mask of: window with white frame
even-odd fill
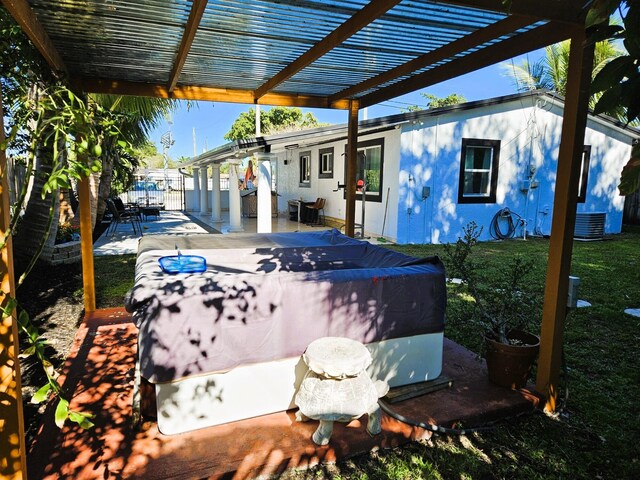
[[[333,178],[334,152],[334,148],[333,147],[329,148],[319,149],[319,155],[320,159],[319,164],[319,178]]]
[[[500,140],[470,139],[462,139],[462,145],[459,184],[458,203],[495,203],[498,174],[500,144]]]
[[[311,181],[311,152],[307,151],[305,152],[301,152],[299,156],[300,173],[299,182],[299,187],[310,187]]]

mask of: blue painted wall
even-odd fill
[[[506,207],[512,211],[514,222],[520,217],[526,221],[527,234],[550,235],[557,161],[562,119],[560,107],[548,101],[533,97],[526,100],[485,107],[467,111],[449,113],[436,118],[425,117],[422,121],[405,124],[402,129],[398,180],[397,243],[441,243],[454,242],[461,233],[462,227],[472,220],[484,228],[481,240],[490,240],[489,228],[495,213]],[[617,184],[622,167],[629,158],[631,139],[628,135],[591,119],[588,124],[584,143],[592,146],[586,202],[578,205],[578,212],[606,212],[605,233],[620,233],[624,198],[617,195]],[[500,159],[496,204],[457,204],[461,148],[462,138],[501,140]],[[520,187],[522,182],[528,178],[538,183],[538,187],[525,192]],[[515,236],[522,236],[525,228],[519,226]],[[423,187],[429,187],[429,196],[424,198]]]

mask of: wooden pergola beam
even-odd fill
[[[510,5],[507,7],[504,0],[442,0],[442,3],[446,3],[463,7],[476,8],[498,12],[522,15],[528,15],[551,21],[578,25],[582,25],[584,16],[583,5],[589,2],[577,0],[539,0],[535,1],[527,0],[511,0]]]
[[[278,85],[282,83],[319,58],[337,46],[381,16],[400,2],[402,0],[372,0],[369,4],[359,10],[351,17],[303,54],[292,62],[266,82],[257,88],[254,92],[255,101],[261,98]]]
[[[67,69],[62,58],[52,43],[50,38],[36,17],[34,12],[26,0],[1,0],[3,5],[14,18],[21,28],[41,54],[55,73],[62,74],[68,74]]]
[[[167,98],[250,104],[254,102],[253,90],[240,90],[198,86],[189,86],[177,85],[171,93],[165,85],[83,77],[76,79],[75,84],[80,89],[88,93],[102,93]],[[270,93],[260,99],[259,104],[316,108],[348,109],[349,100],[341,100],[331,103],[326,96],[299,95]]]
[[[566,27],[551,23],[541,26],[493,45],[481,49],[470,54],[371,93],[360,98],[360,104],[361,108],[367,107],[413,91],[451,79],[482,68],[549,45],[564,40],[569,37],[570,33]]]
[[[585,30],[576,28],[572,33],[560,146],[559,150],[551,232],[544,298],[539,360],[537,370],[536,389],[547,397],[545,410],[555,412],[562,357],[562,349],[565,319],[567,312],[567,300],[577,205],[578,187],[587,117],[594,50],[593,43],[587,45]]]
[[[467,50],[531,24],[537,20],[533,17],[523,16],[510,16],[503,20],[474,32],[453,42],[447,44],[433,51],[427,53],[396,67],[351,87],[345,89],[328,98],[332,102],[347,98],[392,80],[412,73],[427,66],[452,57]]]
[[[177,83],[190,50],[202,18],[208,0],[194,0],[192,6],[182,38],[170,76],[167,89],[170,93],[173,91]]]
[[[26,453],[21,386],[17,320],[14,312],[11,316],[0,315],[0,399],[0,444],[3,448],[2,453],[4,461],[0,463],[0,477],[16,479],[26,478]],[[15,298],[15,290],[12,239],[9,235],[0,253],[0,286],[2,294],[0,305],[5,306],[10,298]],[[0,238],[4,239],[10,224],[10,207],[6,150],[0,149]],[[0,145],[5,141],[2,101],[2,95],[0,95]]]

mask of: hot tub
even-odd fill
[[[181,253],[200,255],[206,258],[207,271],[200,274],[165,275],[158,266],[158,258],[176,253],[165,248],[179,237],[146,237],[141,240],[136,268],[136,283],[124,302],[139,328],[139,369],[142,377],[156,386],[159,430],[170,434],[293,408],[293,396],[307,369],[299,358],[309,343],[323,336],[342,336],[366,343],[375,359],[369,371],[373,377],[385,379],[394,387],[436,378],[440,374],[446,297],[444,268],[437,257],[418,259],[346,237],[335,230],[325,232],[230,236],[199,235],[180,240],[185,247]]]

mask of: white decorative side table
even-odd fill
[[[367,431],[373,436],[381,432],[380,417],[381,413],[377,400],[388,392],[389,387],[386,382],[378,380],[374,383],[365,370],[372,363],[372,358],[366,347],[359,342],[350,339],[338,337],[325,337],[314,341],[308,347],[303,357],[309,369],[295,398],[295,402],[299,409],[296,415],[297,421],[319,420],[319,426],[312,436],[312,440],[319,445],[327,445],[332,433],[334,421],[348,422],[358,418],[366,413],[368,417]]]

